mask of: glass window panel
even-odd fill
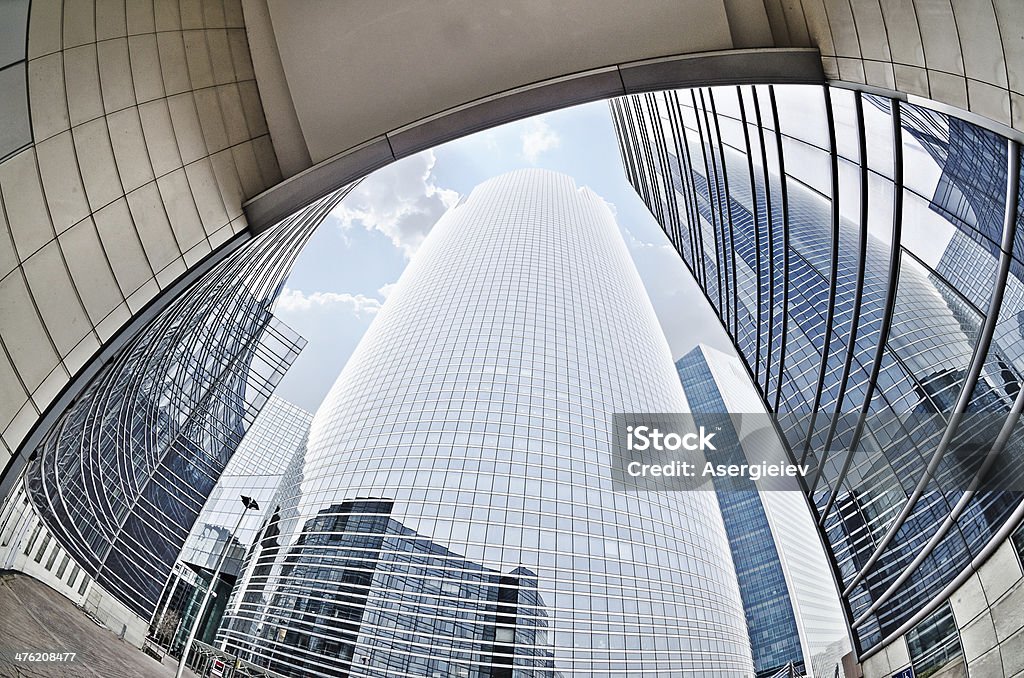
[[[784,136],[783,141],[783,149],[787,174],[800,180],[826,196],[831,196],[831,163],[829,154],[821,149]]]
[[[718,120],[719,129],[723,143],[738,151],[745,152],[745,143],[742,124],[738,119],[720,116]]]
[[[774,130],[775,128],[772,112],[773,109],[768,85],[756,85],[754,88],[760,108],[762,125],[767,130]]]
[[[953,225],[930,208],[928,203],[917,195],[909,191],[904,191],[901,244],[932,268],[937,268],[940,260],[952,241],[954,234],[959,232]]]
[[[868,163],[869,168],[891,179],[894,177],[892,121],[890,110],[890,100],[872,95],[863,94],[863,107]]]
[[[926,199],[931,199],[935,192],[942,174],[941,167],[937,164],[935,159],[922,144],[922,137],[907,128],[905,123],[902,137],[904,158],[904,169],[903,180],[906,187],[913,190]]]
[[[869,236],[880,243],[891,244],[892,240],[894,197],[894,187],[891,181],[872,172],[868,172],[868,228]]]
[[[927,676],[939,671],[955,673],[963,673],[963,653],[956,622],[950,606],[947,602],[907,633],[907,644],[915,675],[920,676]]]
[[[830,91],[835,126],[837,151],[839,155],[854,163],[859,163],[860,155],[858,136],[859,124],[855,102],[856,95],[853,91],[833,86]]]
[[[830,147],[823,90],[820,86],[808,85],[797,85],[795,86],[776,86],[774,90],[780,125],[784,134],[826,150]]]
[[[855,226],[859,225],[861,216],[861,192],[860,167],[840,157],[838,162],[839,182],[840,194],[838,203],[841,219]]]
[[[740,112],[737,94],[736,87],[732,86],[727,86],[723,87],[715,87],[711,88],[715,103],[715,108],[719,116],[724,116],[729,117],[735,120],[740,120]]]

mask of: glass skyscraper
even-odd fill
[[[750,479],[734,479],[716,488],[736,570],[757,675],[770,677],[790,663],[797,674],[831,678],[849,647],[845,625],[829,568],[802,497],[797,492],[778,490],[763,491]],[[691,412],[715,415],[733,413],[745,417],[764,411],[737,358],[700,344],[675,363]],[[721,417],[721,430],[717,431],[718,451],[708,453],[709,460],[715,463],[744,464],[764,453],[752,439],[741,442],[740,430]]]
[[[1024,251],[1020,230],[1020,146],[978,126],[916,105],[832,87],[758,86],[696,89],[628,97],[611,104],[627,175],[689,267],[735,344],[768,410],[774,413],[793,459],[816,467],[805,489],[831,556],[858,654],[863,659],[941,613],[951,587],[995,537],[1020,503],[1020,493],[989,490],[991,460],[1019,457],[1021,393],[1024,298],[1018,295]],[[969,454],[974,426],[964,419],[980,413],[996,424],[984,455]],[[943,650],[935,661],[956,662],[956,652]],[[914,661],[917,672],[936,669]]]
[[[787,582],[757,487],[752,480],[742,480],[747,489],[730,489],[717,492],[739,585],[755,667],[758,676],[769,676],[790,663],[801,674],[805,672],[805,659]],[[721,414],[729,412],[702,350],[699,346],[676,362],[676,367],[692,413]],[[719,452],[708,452],[709,460],[715,463],[741,464],[746,462],[738,433],[732,426],[724,425],[716,432]]]
[[[522,170],[488,180],[438,222],[356,350],[314,419],[304,460],[283,483],[279,503],[259,542],[248,587],[236,589],[221,636],[229,652],[289,676],[752,676],[753,672],[743,613],[724,529],[713,492],[613,492],[610,418],[614,412],[685,412],[685,400],[658,322],[608,206],[591,191],[552,171]]]
[[[239,497],[244,495],[256,500],[261,507],[266,507],[273,501],[284,474],[294,457],[305,444],[313,414],[287,401],[272,395],[252,424],[208,499],[181,553],[181,560],[210,570],[214,570],[224,539],[219,535],[230,533],[238,519],[240,502]],[[253,541],[258,530],[258,522],[254,519],[243,523],[237,532],[229,537],[238,547],[230,550],[222,571],[233,576],[238,573],[244,551]]]

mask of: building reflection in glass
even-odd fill
[[[152,619],[172,568],[198,516],[245,433],[306,342],[274,316],[271,309],[298,252],[329,211],[349,192],[348,186],[325,196],[252,239],[239,238],[239,245],[177,296],[103,365],[73,404],[62,414],[35,451],[24,474],[28,497],[57,541],[95,582],[142,620]]]
[[[257,655],[259,664],[288,675],[434,675],[480,677],[524,676],[555,676],[549,644],[545,605],[538,593],[536,574],[522,567],[503,574],[470,561],[420,535],[390,517],[394,502],[364,498],[328,507],[306,523],[296,545],[282,554],[279,576],[256,575],[234,595],[269,601],[264,614],[240,613],[221,629],[228,648],[243,657],[252,656],[254,648],[270,642],[288,649]],[[264,535],[264,547],[269,549],[277,529],[271,521]],[[267,584],[273,580],[281,584],[267,591]],[[409,651],[421,645],[421,657]]]
[[[276,396],[271,396],[249,429],[219,479],[190,533],[163,593],[149,630],[151,639],[168,650],[176,653],[184,641],[222,552],[226,553],[215,597],[211,600],[196,638],[211,645],[230,593],[239,576],[244,558],[257,536],[259,525],[255,518],[243,521],[236,534],[232,531],[238,523],[241,496],[248,496],[262,506],[271,506],[289,465],[305,443],[312,414]]]
[[[833,87],[757,86],[708,88],[635,96],[614,101],[612,109],[628,176],[681,255],[732,338],[768,410],[776,414],[793,458],[815,464],[818,473],[806,489],[831,554],[859,655],[876,649],[905,632],[943,602],[942,592],[986,546],[1020,502],[1021,493],[997,491],[981,482],[1019,478],[1021,435],[1016,429],[1024,370],[1024,244],[1018,175],[1007,181],[1010,152],[1018,159],[1019,147],[989,130],[923,107]],[[982,442],[1001,459],[995,468],[985,471]],[[1003,426],[1010,435],[1003,443],[996,436]]]

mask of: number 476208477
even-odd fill
[[[72,652],[19,652],[14,655],[15,662],[65,662],[74,661],[76,653]]]

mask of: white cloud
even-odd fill
[[[279,296],[275,304],[275,311],[292,312],[304,312],[315,308],[338,307],[349,310],[355,315],[360,317],[376,314],[383,304],[380,300],[360,294],[325,292],[314,292],[308,295],[300,290],[285,288]]]
[[[343,232],[357,224],[369,230],[377,230],[384,234],[408,257],[412,256],[437,220],[460,200],[457,191],[437,186],[432,173],[436,160],[432,149],[397,162],[378,171],[366,178],[339,206],[333,214],[338,217]]]
[[[392,282],[384,285],[378,289],[378,294],[386,300],[389,296],[393,290],[397,283],[398,282]]]
[[[520,136],[522,147],[522,154],[530,164],[536,164],[541,154],[560,146],[561,138],[543,119],[536,118],[529,121]]]
[[[675,250],[666,238],[661,238],[662,243],[643,241],[636,237],[630,229],[623,227],[622,230],[625,236],[627,244],[630,249],[638,252],[651,251],[655,251],[677,257]]]

